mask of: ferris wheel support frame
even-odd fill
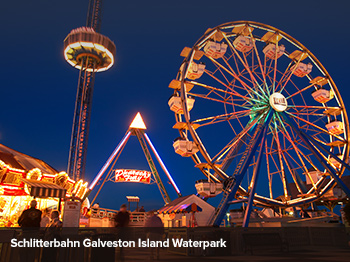
[[[246,209],[243,221],[243,227],[248,227],[253,204],[254,197],[256,189],[257,181],[260,169],[263,152],[264,144],[266,140],[266,134],[268,129],[266,125],[263,132],[263,136],[262,140],[260,144],[260,148],[257,160],[257,165],[255,166],[249,193],[248,203]]]
[[[231,193],[230,189],[236,187],[232,192],[237,199],[220,203],[213,217],[230,204],[247,202],[244,223],[245,227],[249,222],[251,205],[272,208],[291,208],[295,211],[296,206],[304,206],[322,198],[337,185],[349,196],[350,191],[341,179],[345,169],[349,169],[349,124],[346,110],[338,89],[333,80],[322,64],[306,47],[289,35],[274,27],[260,23],[249,21],[234,21],[208,29],[192,48],[185,47],[181,53],[184,58],[175,80],[169,86],[180,99],[168,103],[175,116],[177,124],[172,127],[179,130],[181,138],[197,146],[198,153],[189,154],[194,161],[196,166],[209,180],[213,179],[217,183],[224,183],[224,198]],[[269,191],[269,196],[259,195],[259,184],[254,192],[254,187],[257,183],[258,175],[260,148],[256,147],[254,156],[243,174],[242,165],[246,160],[246,156],[251,154],[253,142],[262,129],[245,122],[256,119],[263,124],[262,118],[270,109],[273,113],[273,120],[268,124],[269,128],[265,136],[267,170]],[[234,133],[234,139],[227,141],[219,149],[208,143],[208,147],[203,143],[211,130],[205,131],[200,128],[227,121]],[[224,103],[225,113],[217,112],[218,107],[213,107],[215,115],[202,111],[193,110],[193,100]],[[238,174],[248,178],[248,189],[244,188],[245,183],[236,184]],[[239,161],[232,176],[227,174],[233,158]],[[272,190],[272,184],[283,187],[283,195],[276,197],[282,191]],[[286,101],[283,108],[276,106],[283,103],[277,101],[282,98]],[[294,123],[294,127],[287,123],[284,114]],[[272,178],[279,175],[281,181],[272,182]],[[291,181],[296,186],[297,194],[293,193]],[[184,111],[175,111],[180,103]],[[240,137],[244,131],[249,131],[246,137]],[[196,80],[204,74],[203,81]],[[174,144],[175,151],[182,155]],[[257,44],[263,48],[258,51]]]
[[[223,197],[211,220],[214,226],[220,226],[220,225],[231,202],[235,196],[238,189],[243,179],[249,165],[252,159],[261,140],[263,135],[266,131],[265,130],[272,118],[273,112],[270,110],[264,120],[256,126],[256,132],[260,132],[254,138],[252,146],[248,145],[246,151],[248,150],[249,153],[244,161],[244,164],[239,167],[240,170],[237,171],[237,174],[232,176],[231,179],[234,179],[226,188],[223,193],[224,193]],[[245,156],[243,154],[242,158]]]
[[[315,147],[309,140],[311,137],[307,135],[306,134],[296,127],[287,114],[284,113],[282,114],[284,118],[292,128],[299,136],[301,139],[314,155],[323,167],[328,171],[330,175],[336,182],[341,188],[348,197],[350,197],[350,191],[349,189],[340,178],[334,172],[321,155]],[[334,154],[328,151],[329,154],[335,156]],[[318,141],[313,140],[314,143]],[[340,160],[339,157],[338,160]],[[347,163],[346,166],[348,166]]]

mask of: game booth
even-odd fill
[[[76,200],[83,200],[87,192],[87,182],[84,183],[82,180],[76,181],[72,180],[65,172],[59,172],[43,161],[21,153],[0,144],[0,227],[18,227],[17,221],[22,211],[28,208],[31,200],[35,198],[38,203],[37,208],[41,210],[47,208],[50,210],[64,210],[65,200],[73,197]]]

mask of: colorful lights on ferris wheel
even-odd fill
[[[204,48],[204,51],[206,55],[213,58],[213,59],[217,59],[222,58],[225,54],[227,50],[228,45],[226,43],[222,42],[221,43],[213,41],[214,40],[208,40]]]
[[[201,62],[198,63],[198,64],[192,61],[189,66],[187,73],[186,78],[193,80],[200,78],[203,74],[206,66],[205,67],[205,63]]]
[[[234,157],[237,165],[230,165],[236,170],[246,155],[256,154],[259,152],[250,152],[249,146],[243,151],[241,143],[234,142],[242,140],[241,134],[246,134],[253,125],[246,124],[254,118],[263,119],[267,111],[273,111],[273,117],[268,121],[268,131],[264,135],[266,144],[260,146],[260,152],[266,155],[260,161],[265,161],[268,175],[269,197],[252,192],[254,201],[260,201],[268,205],[294,206],[312,202],[329,191],[331,183],[322,186],[320,182],[331,177],[339,183],[339,178],[335,176],[332,170],[336,170],[338,176],[343,172],[343,162],[347,163],[349,149],[347,119],[342,101],[335,84],[323,66],[309,50],[293,38],[280,30],[260,23],[245,21],[238,21],[208,29],[192,48],[186,46],[180,54],[185,58],[176,77],[168,86],[175,90],[168,102],[171,111],[175,113],[176,122],[173,128],[178,129],[181,137],[175,140],[173,144],[175,152],[184,157],[191,157],[207,179],[196,182],[197,193],[203,197],[210,197],[224,191],[223,199],[213,220],[214,225],[218,225],[229,203],[228,192],[236,198],[245,197],[242,192],[249,192],[255,182],[251,180],[241,193],[235,185],[233,194],[232,187],[221,189],[216,185],[225,186],[225,176],[228,168],[221,163]],[[218,152],[209,142],[207,146],[203,141],[209,141],[209,133],[212,138],[220,136],[220,126],[214,133],[197,132],[198,127],[204,130],[205,126],[228,122],[236,137]],[[208,118],[202,115],[201,107],[209,108],[205,101],[212,103],[223,103],[225,112],[212,113]],[[273,190],[271,176],[280,173],[284,195],[278,199]],[[288,195],[286,176],[291,176],[300,194],[296,196]],[[324,154],[312,148],[306,139],[322,141],[322,145],[315,142],[314,147],[322,146]],[[236,172],[242,177],[252,169],[256,162]],[[304,180],[313,187],[305,191],[297,184]],[[190,97],[195,97],[198,109],[193,111],[193,105],[188,102]],[[303,199],[303,194],[312,194],[311,198]],[[296,173],[300,176],[303,180],[297,180]],[[319,194],[312,195],[314,190],[318,190]],[[300,147],[300,138],[305,145]],[[207,64],[200,69],[201,62]],[[260,112],[252,114],[245,111]],[[285,122],[290,116],[291,122]],[[243,139],[243,145],[249,142]],[[212,177],[218,179],[214,183]],[[299,135],[298,129],[302,130]]]
[[[183,105],[181,97],[175,94],[173,95],[172,95],[168,101],[168,104],[171,110],[177,114],[183,114]],[[195,100],[193,97],[189,96],[188,96],[186,100],[187,106],[187,110],[190,111],[191,111],[194,105]]]
[[[270,59],[277,59],[281,57],[284,54],[285,50],[285,46],[283,45],[277,46],[277,45],[273,43],[269,43],[263,48],[263,52],[267,58],[268,57]]]
[[[248,52],[254,47],[253,42],[251,38],[243,35],[238,35],[233,42],[234,47],[239,51],[243,53]]]
[[[189,157],[197,153],[199,150],[198,146],[192,141],[189,141],[184,138],[180,137],[179,137],[174,140],[173,145],[175,152],[183,157]]]

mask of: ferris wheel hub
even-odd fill
[[[280,93],[276,92],[271,95],[269,99],[270,104],[273,109],[278,112],[282,112],[286,110],[287,108],[287,101],[285,97]]]

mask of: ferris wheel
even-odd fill
[[[168,102],[170,108],[175,114],[176,123],[174,128],[179,130],[180,136],[173,144],[175,152],[185,157],[191,157],[206,179],[195,182],[198,193],[204,197],[212,197],[220,194],[222,199],[212,219],[214,225],[220,224],[230,204],[246,201],[247,205],[243,226],[247,226],[252,205],[283,208],[301,206],[315,201],[331,191],[337,183],[349,197],[350,191],[340,179],[344,171],[348,167],[349,151],[349,124],[344,104],[335,83],[324,67],[312,53],[302,44],[281,30],[261,23],[246,21],[225,23],[217,27],[208,29],[192,48],[185,47],[181,54],[185,58],[176,77],[168,86],[175,90]],[[296,194],[290,192],[295,186]]]

